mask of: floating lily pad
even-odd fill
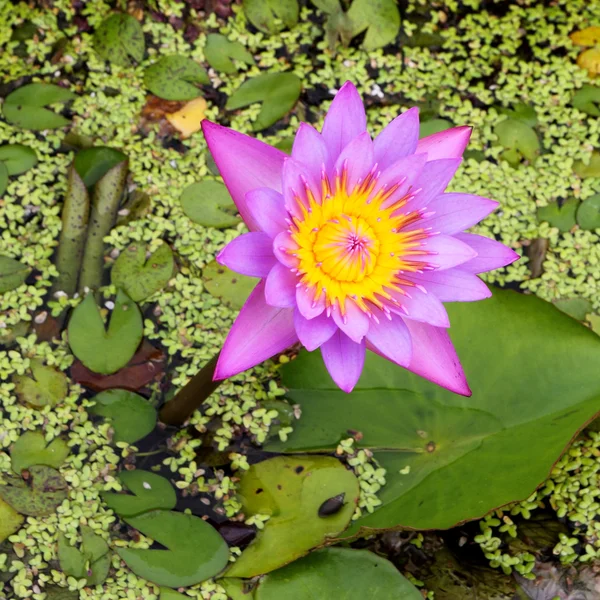
[[[107,330],[92,293],[88,294],[81,304],[75,308],[68,324],[68,339],[72,352],[86,367],[97,373],[110,374],[115,372],[127,364],[134,354],[141,341],[143,333],[142,316],[136,304],[123,291],[119,290]]]
[[[119,442],[124,442],[132,444],[146,436],[154,429],[157,419],[157,414],[155,409],[147,400],[135,393],[124,389],[111,389],[102,392],[93,397],[96,404],[90,409],[90,413],[110,419],[114,434],[114,441]]]
[[[180,593],[172,589],[164,587],[161,587],[160,590],[159,600],[189,600],[190,596]]]
[[[216,530],[199,517],[182,513],[159,510],[155,510],[126,520],[129,525],[166,547],[166,550],[118,548],[117,552],[122,559],[135,574],[156,584],[171,587],[184,587],[196,584],[216,575],[227,565],[229,553],[226,543]]]
[[[27,266],[14,259],[7,256],[0,255],[0,293],[3,293],[19,287],[25,280],[30,273],[31,269]],[[0,162],[0,170],[5,167]],[[1,174],[0,172],[0,187],[1,185]]]
[[[577,223],[581,229],[588,230],[594,230],[600,228],[600,194],[596,194],[584,200],[580,205],[577,211]]]
[[[76,98],[75,94],[69,90],[56,85],[44,83],[32,83],[19,88],[7,96],[2,107],[5,118],[11,124],[25,129],[38,130],[53,129],[63,127],[69,123],[68,119],[49,110],[44,107],[58,103],[63,103]]]
[[[230,97],[226,105],[226,110],[235,110],[256,103],[262,103],[261,109],[257,119],[253,125],[253,129],[257,131],[270,126],[288,113],[296,103],[302,90],[302,82],[295,74],[288,72],[284,73],[266,73],[245,81]]]
[[[327,548],[312,553],[308,556],[270,574],[263,579],[255,593],[255,600],[296,600],[309,597],[305,594],[310,590],[310,597],[322,599],[329,598],[337,600],[423,600],[421,594],[398,570],[391,562],[369,551],[344,548]]]
[[[9,177],[7,168],[4,163],[0,162],[0,198],[6,190],[8,185]]]
[[[591,155],[589,162],[585,163],[580,160],[575,162],[573,166],[573,170],[578,176],[582,178],[595,177],[600,177],[600,152],[594,151]]]
[[[436,118],[421,122],[420,127],[420,139],[436,133],[449,129],[454,126],[450,121],[443,119]]]
[[[34,166],[37,162],[37,153],[31,148],[21,144],[12,144],[0,146],[0,162],[3,162],[9,176],[17,175],[25,172]]]
[[[207,41],[204,52],[207,62],[216,70],[224,73],[231,74],[236,73],[237,69],[234,60],[250,65],[254,64],[254,59],[245,47],[238,41],[231,41],[221,34],[210,33],[207,37]]]
[[[112,283],[126,292],[132,300],[138,302],[147,298],[164,287],[172,276],[174,268],[174,260],[172,251],[169,245],[164,243],[146,259],[146,246],[142,242],[131,245],[121,252],[114,264],[111,271],[111,279]]]
[[[361,446],[369,448],[386,471],[387,484],[380,491],[381,507],[359,518],[344,535],[401,526],[419,529],[447,529],[463,521],[480,517],[496,507],[527,498],[546,477],[575,434],[597,414],[600,404],[598,366],[600,359],[600,338],[583,325],[538,298],[499,289],[485,302],[448,304],[452,338],[473,393],[470,398],[462,398],[369,352],[363,373],[354,392],[348,395],[336,389],[316,353],[303,353],[283,370],[283,384],[290,389],[290,401],[301,405],[302,415],[286,442],[276,441],[266,444],[267,451],[333,451],[349,429],[362,432]]]
[[[218,298],[230,306],[235,309],[241,309],[250,294],[258,282],[258,278],[253,278],[238,274],[221,265],[215,261],[212,261],[203,268],[202,275],[204,286],[209,293]]]
[[[115,511],[121,517],[132,517],[151,510],[162,509],[170,510],[175,508],[177,501],[175,490],[168,480],[152,472],[137,469],[132,471],[122,471],[119,475],[119,481],[133,494],[103,493],[102,497],[108,507]]]
[[[162,56],[158,61],[146,69],[144,76],[144,84],[153,94],[163,99],[180,101],[193,99],[200,95],[199,84],[209,84],[210,80],[204,68],[192,59],[184,56],[176,55]]]
[[[113,14],[102,22],[96,31],[94,37],[94,49],[104,59],[121,66],[127,67],[132,65],[134,61],[138,63],[143,60],[145,49],[145,42],[142,27],[135,18],[127,14]]]
[[[600,87],[593,85],[585,85],[573,95],[572,105],[579,110],[591,116],[597,117],[600,116]]]
[[[34,465],[44,465],[56,468],[61,466],[69,454],[70,450],[65,440],[57,437],[48,444],[42,432],[32,431],[28,431],[21,435],[14,444],[11,451],[11,461],[13,470],[17,473]]]
[[[34,465],[28,471],[28,475],[26,480],[20,476],[12,475],[5,476],[6,484],[0,485],[0,497],[17,511],[22,514],[32,516],[43,516],[53,513],[56,509],[67,497],[67,483],[56,469],[41,465]]]
[[[537,213],[538,222],[546,221],[552,226],[557,228],[562,232],[570,231],[576,225],[576,215],[579,205],[579,201],[575,198],[568,198],[560,207],[557,202],[553,202],[544,207],[538,208]]]
[[[24,521],[24,517],[1,498],[0,499],[0,543],[6,539],[20,528]]]
[[[341,533],[348,525],[355,509],[359,494],[358,481],[353,473],[335,458],[322,456],[306,457],[287,457],[279,456],[254,465],[242,475],[238,490],[245,515],[266,514],[271,516],[257,536],[227,572],[227,576],[247,578],[270,572],[304,555],[311,549],[326,543],[327,539]],[[320,510],[323,504],[333,498],[339,498],[341,503],[336,510],[324,514]]]
[[[298,19],[299,9],[297,0],[243,0],[243,9],[249,21],[258,29],[266,33],[276,33],[285,28],[291,28],[297,23]]]
[[[508,118],[496,125],[494,132],[498,139],[498,144],[502,146],[507,150],[500,156],[513,166],[517,166],[523,158],[533,163],[540,152],[540,145],[537,134],[533,128],[525,122],[519,119],[512,118]]]
[[[109,553],[109,546],[103,538],[95,533],[89,526],[81,526],[82,543],[79,549],[70,545],[65,535],[59,532],[58,541],[58,557],[61,569],[66,575],[81,579],[86,579],[87,586],[94,586],[103,583],[107,576],[111,565]]]
[[[352,38],[366,30],[363,46],[364,50],[373,50],[384,46],[392,42],[398,34],[400,26],[400,14],[395,0],[354,0],[347,13],[352,25]]]
[[[192,184],[183,191],[180,200],[185,214],[193,221],[199,225],[221,229],[235,226],[241,220],[237,215],[237,209],[225,185],[216,181],[207,180]]]
[[[100,146],[84,149],[78,152],[74,159],[73,164],[77,172],[87,188],[94,186],[109,170],[121,162],[127,160],[127,156],[118,150],[113,148]]]
[[[20,374],[12,378],[16,386],[16,392],[22,402],[34,408],[40,409],[46,406],[54,406],[63,401],[66,397],[68,393],[68,381],[66,375],[53,367],[45,365],[38,359],[32,359],[30,368],[32,377]]]
[[[569,298],[565,299],[560,299],[553,301],[554,306],[566,314],[580,321],[584,321],[587,315],[592,312],[592,306],[590,302],[583,298]]]

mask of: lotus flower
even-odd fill
[[[299,342],[311,352],[319,348],[331,377],[342,390],[350,393],[361,375],[367,349],[454,392],[470,396],[465,376],[447,331],[450,324],[443,302],[480,300],[490,296],[490,291],[476,274],[507,265],[519,257],[499,242],[464,232],[494,210],[499,203],[476,195],[444,192],[459,166],[471,133],[470,127],[457,127],[419,140],[418,109],[412,108],[394,119],[373,141],[366,129],[366,115],[360,95],[349,81],[337,92],[320,133],[308,124],[302,122],[295,137],[291,157],[258,140],[204,120],[203,129],[210,151],[249,231],[230,242],[218,255],[217,262],[239,273],[261,279],[243,307],[226,340],[213,377],[218,381],[246,370]]]

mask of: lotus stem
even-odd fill
[[[217,354],[199,370],[186,385],[169,401],[162,407],[159,417],[162,422],[169,425],[178,426],[182,425],[220,385],[222,381],[213,381],[213,377],[219,355]]]
[[[71,297],[76,291],[83,254],[90,210],[90,201],[88,192],[83,181],[71,163],[68,174],[68,184],[62,211],[62,228],[55,262],[59,275],[52,286],[51,295],[59,291],[64,292]]]
[[[79,291],[83,292],[85,288],[96,289],[101,285],[104,271],[104,237],[109,233],[115,222],[119,206],[124,191],[129,162],[125,160],[108,171],[95,185],[91,207],[90,218],[79,283]]]

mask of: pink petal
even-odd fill
[[[401,317],[397,315],[393,315],[391,321],[380,311],[377,315],[379,323],[374,320],[372,322],[367,335],[367,340],[370,346],[378,353],[395,363],[406,367],[410,361],[412,353],[412,346],[411,337],[407,326]]]
[[[406,230],[425,228],[431,228],[433,231],[449,235],[458,233],[475,225],[491,213],[499,206],[498,202],[475,195],[456,193],[445,193],[432,200],[427,206],[427,212],[424,217],[413,224]]]
[[[325,309],[325,297],[323,293],[321,293],[318,301],[315,301],[315,292],[312,288],[308,290],[306,286],[302,285],[297,287],[296,296],[296,301],[298,309],[304,318],[309,320],[313,319],[322,313]]]
[[[258,229],[266,233],[272,238],[276,237],[281,231],[284,231],[289,227],[285,220],[288,216],[282,194],[270,188],[258,188],[251,191],[246,194],[246,205]]]
[[[382,208],[388,208],[403,198],[409,193],[411,189],[416,189],[415,185],[427,161],[427,154],[417,154],[401,158],[386,169],[379,176],[374,191],[374,194],[382,190],[388,190],[394,186],[399,185],[382,204]]]
[[[262,280],[256,287],[249,297],[238,316],[229,333],[219,357],[214,376],[215,381],[222,380],[237,374],[258,364],[278,353],[282,352],[298,341],[293,322],[293,310],[272,307],[266,304],[264,292],[265,285]]]
[[[330,339],[321,346],[321,351],[325,365],[333,380],[342,390],[348,393],[352,391],[360,376],[364,364],[365,352],[365,343],[364,339],[360,344],[354,342],[342,332],[339,329]]]
[[[475,301],[484,299],[490,297],[491,293],[486,284],[478,277],[473,273],[464,271],[465,266],[476,260],[477,257],[466,263],[465,263],[458,268],[439,271],[426,272],[422,274],[410,273],[405,274],[406,278],[425,287],[428,291],[430,296],[433,295],[443,302],[466,301]]]
[[[355,343],[360,343],[363,339],[369,330],[370,324],[370,319],[352,300],[345,300],[345,315],[342,317],[339,310],[335,306],[332,312],[333,319],[337,326]]]
[[[299,259],[291,254],[299,248],[287,231],[283,231],[276,236],[272,241],[272,252],[279,262],[290,268],[296,268],[299,262]]]
[[[410,204],[411,209],[427,207],[432,200],[443,193],[453,177],[461,163],[462,159],[442,159],[427,162],[420,174],[414,185],[415,191],[420,190]]]
[[[471,395],[463,370],[451,340],[446,330],[415,321],[407,320],[405,322],[409,330],[412,340],[412,356],[407,369],[455,393],[466,396]]]
[[[430,160],[435,160],[445,158],[461,158],[471,136],[472,128],[467,126],[461,126],[436,133],[419,140],[416,152],[427,152]]]
[[[334,321],[324,313],[312,319],[307,319],[303,317],[299,310],[296,310],[294,314],[294,323],[297,335],[302,344],[307,350],[312,351],[318,348],[324,343],[331,338],[338,328]]]
[[[428,286],[416,282],[417,286],[404,288],[406,295],[404,295],[399,292],[391,292],[392,296],[398,301],[399,305],[391,304],[388,305],[391,310],[403,317],[427,323],[434,326],[447,328],[451,326],[447,312],[439,298],[434,293],[430,293]],[[406,279],[413,279],[412,273],[411,276],[406,275]]]
[[[253,277],[266,277],[271,269],[277,262],[273,252],[273,242],[267,234],[262,232],[249,232],[241,235],[233,240],[223,248],[216,258],[217,262],[236,272]]]
[[[258,230],[258,226],[246,204],[246,193],[258,187],[266,187],[281,191],[281,177],[284,160],[286,156],[283,152],[258,140],[211,122],[205,119],[202,123],[202,127],[208,146],[219,169],[221,175],[243,219],[251,230]]]
[[[358,136],[347,144],[340,154],[335,164],[335,173],[341,173],[344,168],[347,170],[347,192],[350,194],[359,181],[361,181],[366,177],[373,167],[373,144],[368,132],[364,132]]]
[[[271,306],[278,307],[290,307],[295,305],[296,301],[296,286],[298,279],[296,275],[287,267],[278,262],[271,270],[266,278],[265,293],[266,302]]]
[[[476,256],[476,253],[471,246],[459,240],[452,236],[440,235],[435,235],[424,240],[421,244],[419,250],[425,250],[428,254],[421,256],[411,256],[410,259],[420,262],[424,262],[437,269],[446,269],[457,266],[470,260]]]
[[[481,273],[503,267],[514,262],[521,257],[510,248],[501,243],[483,236],[465,233],[461,233],[455,237],[466,243],[470,246],[477,252],[477,256],[468,262],[461,266],[461,270],[467,271],[471,273]]]
[[[414,154],[417,147],[419,135],[419,111],[417,107],[414,107],[398,116],[385,127],[374,140],[374,158],[382,171],[398,160],[406,156]]]
[[[321,176],[322,168],[325,167],[327,173],[332,172],[333,163],[321,134],[313,127],[306,123],[301,123],[296,134],[294,141],[291,155],[293,159],[306,165],[312,173],[319,177]]]
[[[322,136],[328,149],[331,158],[334,162],[348,143],[366,130],[366,116],[362,100],[354,85],[348,81],[341,88],[336,95],[325,118],[322,132]]]
[[[305,165],[296,161],[291,158],[286,158],[283,169],[283,189],[284,203],[287,210],[295,217],[302,218],[303,214],[301,206],[308,207],[307,185],[316,198],[320,198],[321,184]]]

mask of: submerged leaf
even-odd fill
[[[392,42],[398,33],[400,26],[400,14],[395,0],[354,0],[347,13],[352,25],[352,38],[366,30],[363,46],[365,50],[373,50],[384,46]]]
[[[508,118],[496,125],[493,132],[497,135],[499,145],[503,146],[507,151],[501,156],[513,166],[517,166],[521,159],[524,158],[531,162],[535,161],[540,151],[540,144],[535,130],[525,122],[520,119]]]
[[[0,255],[0,293],[3,293],[19,287],[25,280],[30,273],[31,269],[27,266],[14,259],[7,256]],[[0,163],[0,170],[5,167]],[[0,187],[1,185],[1,173],[0,171]]]
[[[221,34],[210,33],[207,37],[207,41],[204,52],[207,62],[216,70],[228,74],[236,73],[237,69],[233,60],[236,60],[250,65],[254,64],[254,59],[245,47],[238,41],[231,41]]]
[[[128,14],[113,14],[103,21],[94,34],[94,49],[104,59],[124,67],[132,66],[133,61],[140,63],[144,57],[145,47],[144,33],[141,25],[135,18]]]
[[[596,177],[600,177],[600,151],[593,151],[591,155],[589,162],[585,163],[580,160],[575,162],[573,166],[574,172],[581,178]]]
[[[237,216],[237,209],[225,185],[216,181],[207,180],[189,185],[182,193],[180,199],[185,214],[193,221],[199,225],[221,229],[235,226],[241,219]]]
[[[188,57],[177,55],[162,56],[158,61],[146,69],[144,76],[144,84],[154,95],[167,100],[183,101],[193,99],[200,95],[199,84],[209,84],[208,75],[203,67]]]
[[[45,406],[54,406],[63,401],[66,397],[68,393],[68,381],[65,373],[45,364],[40,359],[32,359],[30,368],[32,377],[21,375],[14,376],[13,380],[16,386],[15,390],[21,401],[30,406],[37,409],[41,409]]]
[[[80,579],[86,579],[87,586],[94,586],[103,583],[107,576],[110,568],[109,546],[103,538],[95,533],[89,526],[81,526],[82,541],[80,549],[70,545],[64,534],[59,533],[58,542],[58,557],[62,571],[67,575]]]
[[[235,309],[241,309],[248,297],[257,284],[258,279],[238,274],[219,264],[216,260],[207,264],[202,271],[202,280],[207,291],[214,296],[221,299],[225,303]]]
[[[29,431],[22,434],[13,445],[11,452],[11,461],[13,470],[17,473],[34,465],[44,465],[56,468],[61,466],[69,454],[70,450],[65,440],[57,437],[48,444],[42,433],[37,431]]]
[[[266,33],[276,33],[280,31],[284,28],[290,28],[297,24],[299,9],[297,0],[243,0],[243,9],[249,21],[258,29]]]
[[[576,223],[576,215],[579,205],[579,201],[575,198],[568,198],[560,207],[557,202],[553,202],[543,207],[537,208],[537,217],[540,222],[544,221],[548,222],[551,226],[558,228],[562,232],[566,232],[572,229]]]
[[[586,230],[594,230],[600,228],[600,194],[597,194],[585,199],[580,205],[577,211],[577,222],[580,228]]]
[[[600,87],[592,85],[585,85],[573,95],[572,105],[579,110],[591,116],[597,117],[600,116]]]

